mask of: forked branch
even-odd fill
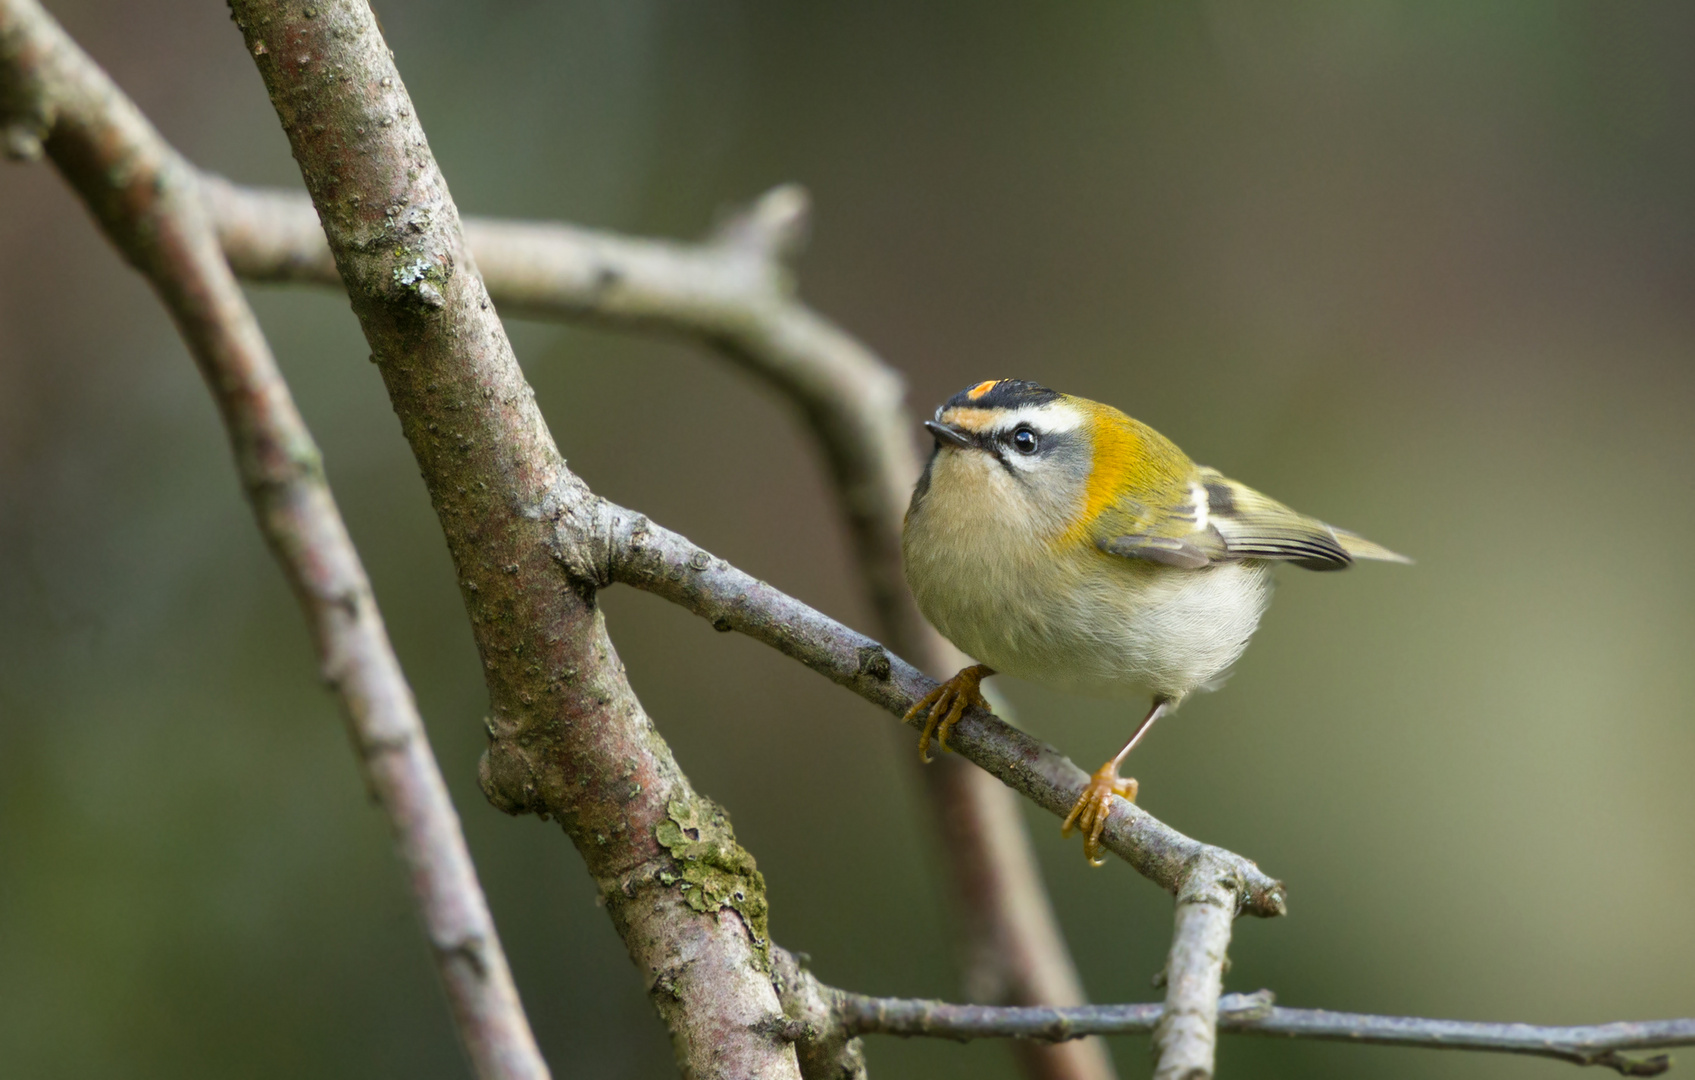
[[[463,232],[490,296],[504,314],[594,320],[617,326],[662,331],[712,343],[799,408],[824,449],[878,623],[897,631],[887,635],[896,649],[910,649],[927,630],[907,597],[900,573],[899,535],[905,499],[918,472],[899,377],[860,343],[795,299],[781,255],[792,251],[804,231],[808,205],[801,189],[786,185],[773,190],[702,245],[634,238],[558,223],[467,218]],[[245,188],[208,175],[202,182],[225,252],[238,274],[248,280],[338,285],[342,282],[310,202],[300,194]]]
[[[749,366],[817,418],[834,467],[852,477],[843,499],[864,509],[851,515],[859,542],[880,552],[866,561],[884,567],[873,593],[889,611],[881,621],[908,627],[906,636],[916,643],[925,636],[899,582],[900,493],[911,486],[914,465],[897,376],[858,343],[789,297],[781,266],[769,256],[793,243],[804,208],[797,191],[779,187],[706,246],[634,239],[560,224],[467,219],[463,232],[492,298],[508,311],[579,314],[624,325],[647,325],[727,343],[738,352],[759,354]],[[237,272],[253,280],[339,284],[341,279],[307,199],[289,193],[248,189],[208,176],[204,188],[226,252]],[[1174,894],[1180,862],[1201,851],[1217,853],[1244,870],[1245,911],[1264,916],[1284,913],[1283,889],[1245,860],[1177,835],[1132,805],[1120,803],[1105,833],[1109,845]],[[1003,780],[1021,773],[1010,758],[1031,759],[1021,770],[1064,777],[1047,784],[1008,781],[1015,790],[1065,791],[1083,773],[1061,757],[985,714],[962,721],[950,744]],[[784,604],[805,611],[820,639],[851,649],[884,647],[758,582]],[[847,683],[818,650],[790,654],[892,711],[903,713],[912,701]],[[992,740],[1005,759],[995,768],[974,757],[973,735],[985,721],[1017,738]],[[627,582],[678,599],[686,590],[631,563]],[[696,612],[714,620],[734,588],[702,599]],[[666,530],[658,530],[683,545],[678,565],[704,552]],[[934,684],[910,666],[896,661],[928,690]],[[1126,828],[1130,820],[1152,823],[1148,828]],[[625,523],[645,518],[619,510]],[[1076,795],[1065,794],[1062,816]]]
[[[598,500],[594,504],[553,507],[561,521],[556,554],[571,571],[606,584],[619,580],[673,600],[709,620],[717,630],[738,630],[767,643],[900,717],[937,684],[882,647],[632,511]],[[1267,917],[1285,912],[1284,887],[1245,858],[1181,835],[1129,802],[1117,799],[1102,836],[1103,845],[1177,897],[1175,930],[1168,960],[1167,1020],[1156,1035],[1156,1080],[1196,1080],[1212,1076],[1215,1040],[1214,1014],[1232,922],[1241,910]],[[974,710],[954,728],[950,744],[957,752],[1063,819],[1085,787],[1089,777],[1068,759],[989,714]]]

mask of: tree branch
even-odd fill
[[[1164,976],[1168,993],[1161,1018],[1153,1033],[1156,1056],[1154,1080],[1208,1080],[1213,1075],[1216,1041],[1218,1001],[1222,990],[1222,975],[1235,912],[1236,896],[1231,881],[1196,874],[1185,881],[1176,904],[1174,932]]]
[[[607,584],[617,580],[664,597],[707,619],[717,630],[742,632],[775,648],[898,717],[937,684],[883,646],[756,579],[642,515],[597,498],[590,502],[556,502],[559,525],[551,547],[568,572]],[[1230,912],[1244,911],[1266,917],[1285,914],[1284,887],[1245,858],[1180,834],[1133,804],[1118,799],[1102,836],[1103,844],[1156,884],[1181,897],[1190,883],[1216,882],[1228,891]],[[986,712],[972,709],[954,728],[949,743],[957,752],[1058,817],[1065,815],[1083,790],[1089,777],[1066,757]]]
[[[949,674],[970,662],[923,621],[902,582],[900,536],[904,504],[920,469],[901,379],[885,362],[797,299],[784,259],[797,248],[806,226],[806,200],[799,188],[784,185],[768,193],[699,245],[636,239],[564,225],[467,218],[464,230],[491,296],[503,312],[657,330],[698,338],[760,378],[795,406],[823,454],[847,524],[858,571],[881,641],[935,675]],[[1045,890],[1016,800],[1001,783],[954,757],[944,757],[919,772],[940,838],[965,941],[963,983],[974,999],[1017,1004],[1078,1004],[1085,996]],[[239,273],[253,280],[340,284],[309,201],[297,194],[243,188],[208,175],[204,188],[226,252]],[[1058,1047],[1021,1047],[1029,1076],[1046,1080],[1110,1080],[1114,1073],[1103,1048],[1084,1043]]]
[[[414,260],[403,266],[390,267],[396,284],[411,287],[407,298],[414,307],[434,308],[447,306],[446,298],[442,294],[438,286],[452,276],[454,253],[450,246],[427,253],[428,257]],[[1202,862],[1209,861],[1208,852],[1215,849],[1207,849],[1167,830],[1156,829],[1149,831],[1151,836],[1142,838],[1153,842],[1144,845],[1147,851],[1160,854],[1160,846],[1167,843],[1174,844],[1175,848],[1197,857]],[[535,794],[534,786],[526,783],[523,788],[523,799],[512,799],[510,791],[502,791],[493,762],[495,760],[492,754],[485,768],[485,775],[492,793],[497,795],[497,801],[502,801],[510,808],[516,808],[527,803],[528,798]],[[1281,907],[1281,894],[1275,887],[1258,889],[1250,899],[1249,906],[1264,913]],[[736,241],[727,245],[731,250],[752,251],[761,251],[761,244],[748,242],[758,236],[758,230],[744,229],[732,229],[726,232],[725,236]],[[378,329],[387,331],[387,337],[401,339],[417,336],[404,332],[413,328],[402,325],[397,328],[394,324],[398,322],[404,323],[404,319],[394,319],[394,312],[389,311],[386,320],[390,325]],[[386,201],[382,204],[391,229],[399,223],[393,220],[408,208],[403,200],[391,202]],[[430,229],[427,217],[414,213],[406,224],[410,231],[416,233],[424,233]],[[563,488],[570,488],[575,481],[561,467],[556,473],[555,495]],[[266,51],[263,38],[249,31],[248,35],[250,48],[254,48],[257,54],[264,55]],[[864,400],[863,394],[838,392],[846,388],[838,385],[830,390],[826,396],[837,396],[850,400]],[[374,332],[371,323],[374,319],[366,318],[367,330],[375,349],[379,346],[379,338],[384,337],[382,333]],[[351,202],[351,213],[344,206],[344,212],[357,223],[359,198],[355,197]],[[971,733],[969,723],[961,729],[962,740],[960,742],[961,748],[967,748]],[[862,447],[876,440],[862,438],[855,440],[841,440],[843,445],[856,444]],[[314,179],[311,169],[311,162],[301,156],[309,183]],[[419,445],[419,440],[415,434],[409,432],[413,437],[414,447],[419,453],[421,461],[426,457],[425,452]],[[1075,775],[1064,779],[1076,781],[1080,779],[1081,773],[1064,761],[1063,765]],[[885,494],[901,485],[895,483],[875,485]],[[1163,875],[1166,887],[1173,887],[1177,879],[1168,872]],[[301,53],[307,59],[300,61],[299,67],[309,67],[313,59],[310,52]],[[340,179],[332,174],[330,177],[331,185],[325,185],[323,176],[318,177],[320,186],[331,187]],[[858,520],[873,520],[876,515],[870,512],[862,512],[857,515]],[[1053,764],[1042,762],[1038,753],[1036,762],[1037,768],[1033,774],[1039,777],[1044,764]],[[373,292],[380,292],[383,283],[380,274],[372,275],[377,287]],[[398,398],[399,394],[395,385],[396,380],[391,377],[390,382],[391,393]],[[319,191],[318,193],[321,209],[326,201],[327,191]],[[475,583],[466,580],[467,593],[474,593],[476,589]],[[403,118],[409,115],[409,109],[403,107],[395,114]],[[291,135],[298,135],[301,126],[297,123],[291,126]],[[1150,861],[1143,859],[1144,869],[1155,866],[1158,860]],[[333,166],[337,163],[332,155],[328,155],[325,164]],[[464,440],[459,448],[463,451],[469,448],[470,440]],[[297,155],[300,155],[301,138],[295,137]],[[885,559],[884,566],[898,565],[894,559]],[[412,254],[416,255],[424,245],[414,244]],[[402,414],[403,422],[407,419],[406,410],[400,408],[397,400],[397,408]],[[313,133],[320,135],[324,132],[324,126],[320,124]],[[370,116],[364,118],[379,122],[384,118],[380,116]],[[893,536],[895,531],[891,529],[884,531],[885,538]],[[1157,866],[1152,873],[1158,879],[1162,876]],[[437,491],[438,510],[444,500]],[[505,398],[502,403],[508,406],[514,404],[510,398]],[[843,491],[852,492],[851,485],[843,484]],[[356,310],[358,307],[358,294],[356,289],[354,294]],[[508,568],[515,571],[519,564],[509,564]],[[362,125],[354,125],[360,134],[364,130]],[[450,527],[449,531],[450,547],[454,538]],[[885,464],[890,458],[886,453],[881,459]],[[285,123],[290,119],[288,112],[284,111]],[[792,337],[795,327],[791,326],[788,337]],[[406,148],[402,147],[400,155],[404,158]],[[437,484],[431,486],[439,488],[441,482],[438,477]],[[780,333],[776,336],[780,342],[784,336]],[[335,231],[332,223],[330,231],[333,237]],[[479,303],[480,308],[486,310],[486,304]],[[498,731],[495,750],[499,748]],[[339,151],[340,145],[335,145],[331,148]],[[545,451],[540,455],[544,459],[548,456]],[[392,83],[382,85],[386,88],[392,87]],[[430,431],[436,430],[435,425],[430,425]],[[582,492],[575,492],[576,497],[580,498]],[[803,324],[800,329],[803,334],[806,328]],[[417,315],[416,311],[402,314]],[[1030,787],[1027,776],[1025,787]],[[463,494],[465,489],[459,488],[459,493]],[[1003,768],[1002,773],[1004,778],[1007,771]],[[551,463],[542,461],[545,470],[545,466]],[[772,249],[768,246],[762,249],[768,251]],[[504,344],[502,336],[498,344]],[[884,410],[885,416],[892,410]],[[1046,785],[1051,790],[1054,785],[1050,784]],[[1192,852],[1185,851],[1190,848],[1196,849]],[[488,388],[484,387],[486,399]],[[1064,801],[1069,803],[1069,797],[1065,797]],[[1131,845],[1134,846],[1136,840],[1132,839]],[[862,488],[861,493],[870,489]],[[284,108],[279,101],[279,109]],[[1080,787],[1075,782],[1072,787]],[[409,373],[402,369],[401,374]],[[498,712],[498,693],[496,696]],[[1044,786],[1037,783],[1036,788]],[[436,276],[431,278],[433,270]],[[539,423],[539,416],[534,419]],[[464,261],[470,262],[467,256]],[[535,450],[534,446],[527,449]],[[444,511],[444,521],[447,516]],[[448,209],[451,214],[450,203]],[[498,726],[491,723],[491,727]],[[552,449],[550,444],[547,449]]]
[[[802,958],[780,948],[773,948],[773,973],[784,1002],[789,1023],[789,1035],[794,1039],[803,1075],[809,1080],[866,1080],[867,1072],[863,1045],[857,1034],[846,1029],[838,1008],[839,992],[822,984],[806,968]]]
[[[323,674],[342,702],[368,784],[389,818],[461,1037],[479,1077],[542,1080],[549,1075],[527,1023],[455,813],[414,701],[386,633],[372,589],[323,475],[319,454],[235,279],[226,265],[197,187],[197,176],[103,73],[33,0],[0,0],[0,115],[10,148],[25,156],[45,151],[125,258],[148,279],[173,317],[213,394],[232,444],[238,470],[260,528],[307,614]]]
[[[556,223],[466,220],[464,232],[490,295],[506,314],[595,319],[615,325],[663,330],[710,341],[797,405],[820,438],[845,510],[858,563],[867,575],[878,624],[903,627],[902,638],[915,641],[924,628],[907,598],[900,572],[899,538],[906,497],[917,474],[899,377],[859,343],[793,298],[789,275],[775,256],[792,250],[805,226],[806,200],[800,189],[787,185],[768,193],[704,244],[692,245],[620,236]],[[227,256],[239,275],[250,280],[338,285],[340,279],[308,202],[297,194],[250,190],[207,176],[204,189]]]
[[[633,693],[606,632],[591,578],[563,576],[548,553],[557,514],[593,498],[566,466],[534,401],[461,233],[458,214],[373,15],[363,0],[233,0],[232,11],[289,139],[350,299],[435,506],[458,575],[491,695],[490,746],[480,771],[485,792],[503,810],[556,817],[581,854],[671,1036],[680,1066],[692,1078],[798,1078],[800,1072],[771,976],[764,882],[721,809],[694,791]]]
[[[416,130],[385,162],[392,191],[406,189],[392,168],[415,163],[425,198],[384,202],[383,244],[342,245],[343,261],[371,263],[352,294],[378,356],[450,537],[496,701],[484,786],[504,808],[558,814],[601,881],[634,957],[677,960],[651,969],[653,990],[682,1004],[666,1014],[686,1066],[716,1065],[698,1075],[783,1075],[785,1043],[797,1043],[807,1076],[864,1076],[856,1035],[870,1033],[1063,1040],[1088,1035],[1152,1030],[1165,1049],[1157,1076],[1210,1076],[1213,1022],[1238,1033],[1533,1054],[1655,1076],[1669,1059],[1629,1060],[1622,1051],[1695,1044],[1695,1020],[1542,1028],[1272,1008],[1269,995],[1217,997],[1219,976],[1235,912],[1282,913],[1283,890],[1245,859],[1181,836],[1134,807],[1120,807],[1107,827],[1108,846],[1179,897],[1165,1005],[1009,1009],[869,998],[828,989],[763,937],[763,882],[718,809],[689,788],[625,684],[593,601],[593,584],[626,580],[775,646],[897,715],[934,683],[882,648],[632,513],[595,499],[563,468],[496,328],[492,334],[469,258],[458,244],[453,207]],[[515,998],[496,1000],[511,981],[422,727],[309,439],[246,305],[213,249],[192,172],[31,0],[0,0],[0,114],[9,150],[25,156],[45,149],[125,254],[159,289],[213,387],[260,522],[308,610],[329,678],[343,696],[373,785],[394,818],[450,992],[482,1075],[546,1075]],[[334,166],[339,145],[312,118],[306,75],[361,66],[374,99],[322,103],[340,119],[411,115],[361,5],[346,4],[334,30],[294,23],[291,44],[330,45],[280,73],[261,64],[292,138]],[[1081,769],[984,713],[962,721],[953,741],[963,754],[1058,814],[1084,785]],[[714,1011],[712,996],[741,990],[763,949],[788,1011],[772,1016],[758,990]],[[540,544],[568,569],[569,589],[548,586],[546,570],[524,561]],[[345,242],[372,224],[357,195],[343,203]],[[274,6],[255,1],[237,9],[275,36]],[[525,687],[561,696],[555,709],[535,706]],[[624,793],[608,797],[608,764],[617,761]],[[547,662],[524,663],[525,647],[540,637]],[[467,1018],[456,983],[469,974],[473,1014]],[[580,721],[603,729],[585,739],[562,730]],[[333,168],[319,206],[335,209]],[[265,37],[244,26],[254,52],[265,55]],[[415,242],[393,257],[381,249],[398,238]],[[470,330],[477,339],[460,354],[452,341]],[[494,521],[448,522],[494,509]],[[460,422],[443,439],[436,418]],[[429,376],[454,378],[443,396]],[[695,924],[668,934],[666,919]]]
[[[1628,1076],[1658,1076],[1671,1066],[1667,1054],[1632,1060],[1625,1052],[1695,1045],[1695,1018],[1556,1027],[1386,1016],[1276,1007],[1270,990],[1248,995],[1228,994],[1216,1000],[1219,1029],[1232,1033],[1363,1044],[1499,1052],[1552,1058],[1582,1065],[1601,1065]],[[1005,1008],[949,1004],[925,1000],[870,997],[827,988],[823,991],[845,1035],[881,1034],[955,1039],[1006,1038],[1058,1041],[1086,1036],[1156,1032],[1167,1008],[1163,1004],[1098,1005],[1064,1008]]]
[[[956,906],[949,916],[958,923],[964,947],[963,988],[968,1000],[987,1004],[1077,1006],[1087,1000],[1040,875],[1017,795],[994,776],[952,753],[921,766],[931,815],[938,822]],[[1016,1043],[1013,1048],[1030,1080],[1111,1080],[1116,1074],[1104,1042],[1091,1039],[1058,1044]],[[942,670],[927,662],[928,671]]]
[[[767,643],[900,716],[936,684],[878,645],[635,513],[600,500],[589,518],[577,517],[560,531],[558,557],[577,574],[594,574],[601,582],[621,581],[660,594],[710,620],[720,630],[739,630]],[[1177,896],[1176,926],[1167,966],[1167,1018],[1156,1035],[1156,1080],[1204,1080],[1212,1075],[1216,1030],[1216,1006],[1233,918],[1244,909],[1265,916],[1285,911],[1283,887],[1244,858],[1178,834],[1129,802],[1117,801],[1103,837],[1106,846]],[[956,727],[951,745],[964,756],[1060,817],[1067,813],[1088,782],[1084,772],[1065,758],[994,717],[977,711]],[[605,538],[603,550],[585,552],[574,545],[582,537]]]

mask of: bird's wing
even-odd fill
[[[1120,557],[1139,558],[1188,569],[1198,569],[1218,562],[1252,559],[1284,561],[1312,570],[1345,569],[1356,558],[1403,562],[1410,561],[1359,536],[1308,517],[1213,470],[1197,468],[1185,494],[1175,494],[1153,509],[1132,500],[1123,500],[1100,515],[1095,542],[1101,551]]]
[[[1093,522],[1095,544],[1102,552],[1119,557],[1140,559],[1185,569],[1199,569],[1230,557],[1222,536],[1210,527],[1204,485],[1190,481],[1199,471],[1186,478],[1173,477],[1147,494],[1146,501],[1124,496],[1107,506]]]

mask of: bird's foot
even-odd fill
[[[905,714],[904,720],[909,723],[919,716],[927,714],[919,745],[921,761],[931,762],[930,745],[933,738],[945,752],[949,733],[968,708],[973,706],[992,711],[980,690],[981,681],[995,673],[985,665],[976,665],[962,670],[930,692]]]
[[[1133,778],[1119,778],[1115,762],[1108,762],[1093,774],[1088,785],[1073,807],[1062,825],[1062,836],[1069,836],[1074,829],[1082,831],[1084,839],[1084,853],[1090,864],[1097,867],[1102,865],[1100,838],[1112,808],[1111,801],[1115,794],[1134,804],[1139,788],[1138,782]]]

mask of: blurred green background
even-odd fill
[[[1184,831],[1248,854],[1291,886],[1288,919],[1239,923],[1229,989],[1274,988],[1285,1005],[1555,1023],[1695,1014],[1695,730],[1695,500],[1695,9],[1683,3],[857,4],[387,0],[378,10],[461,209],[687,237],[776,181],[804,182],[818,208],[802,292],[908,374],[915,411],[985,377],[1022,376],[1119,405],[1235,477],[1419,559],[1330,577],[1287,571],[1268,620],[1230,683],[1157,730],[1133,762],[1147,808]],[[210,402],[165,317],[47,167],[0,168],[0,1071],[8,1077],[465,1076],[381,816],[367,804],[334,702],[320,686],[301,619],[244,506]],[[613,589],[604,603],[632,681],[697,786],[725,804],[771,883],[773,934],[833,983],[880,994],[955,996],[949,918],[914,777],[912,737],[869,706],[762,647],[641,594]],[[574,853],[555,827],[491,810],[474,784],[486,699],[441,536],[349,311],[329,293],[260,289],[254,300],[313,429],[425,713],[542,1046],[560,1078],[670,1075],[665,1037]],[[514,323],[514,341],[566,456],[589,483],[854,626],[868,627],[818,460],[783,404],[700,348],[603,332]],[[286,144],[222,5],[184,0],[55,0],[49,7],[191,159],[241,181],[300,186]],[[1030,816],[1046,873],[1094,1000],[1151,1000],[1169,932],[1170,899],[1121,865],[1091,871],[1048,816]],[[1568,1064],[1225,1038],[1224,1076],[1558,1077]],[[1127,709],[1008,683],[1023,724],[1088,766],[1111,752],[1132,719]],[[872,1041],[879,1078],[1012,1076],[1003,1048]],[[1113,1041],[1125,1077],[1147,1074],[1145,1038]]]

